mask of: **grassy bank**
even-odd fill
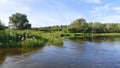
[[[89,37],[104,36],[120,36],[120,33],[71,33],[55,32],[42,32],[38,31],[26,30],[21,30],[23,31],[17,30],[7,30],[3,31],[0,31],[0,48],[11,48],[15,47],[13,48],[18,47],[38,47],[42,46],[46,44],[51,45],[61,45],[63,44],[63,40],[64,38],[79,37]]]
[[[48,39],[48,40],[47,44],[50,45],[55,45],[59,46],[63,45],[63,37],[61,37],[61,33],[59,32],[53,32],[51,33],[41,33],[41,36],[46,39]]]
[[[18,31],[8,30],[6,31],[0,31],[0,46],[1,48],[5,48],[20,47],[32,47],[43,46],[47,41],[47,39],[43,38],[40,34],[40,32],[26,30],[24,31],[20,31],[16,30]]]
[[[90,37],[103,36],[120,36],[120,33],[61,33],[61,35],[60,33],[61,37],[69,37],[67,38],[72,37]]]

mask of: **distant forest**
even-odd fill
[[[55,26],[44,27],[36,28],[31,28],[34,30],[42,31],[47,32],[60,31],[74,33],[120,33],[120,23],[107,23],[93,22],[86,22],[86,20],[82,18],[78,19],[77,19],[73,21],[70,25],[65,25],[57,26],[59,25]]]
[[[9,26],[4,26],[4,22],[3,24],[1,20],[0,21],[0,30],[12,29],[13,30],[26,30],[26,29],[38,31],[47,32],[61,31],[63,32],[78,33],[120,33],[120,23],[108,23],[94,22],[86,22],[86,20],[82,18],[74,20],[70,25],[59,25],[53,26],[43,27],[35,28],[31,28],[31,24],[29,22],[29,20],[28,20],[26,15],[25,14],[17,13],[15,14],[11,14],[13,15],[9,17]]]

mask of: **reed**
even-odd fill
[[[17,31],[19,30],[14,31],[10,30],[6,30],[8,31],[0,31],[0,47],[2,48],[6,48],[21,47],[30,47],[43,46],[47,41],[47,39],[43,38],[40,34],[40,32],[28,31],[29,30],[21,31]]]

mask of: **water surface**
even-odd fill
[[[18,48],[4,49],[0,49],[0,68],[120,68],[120,37],[96,37],[92,38],[77,38],[67,39],[63,41],[63,45],[58,46],[52,45],[45,45],[44,47],[40,48]]]

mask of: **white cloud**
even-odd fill
[[[0,3],[4,3],[8,2],[8,0],[0,0]]]
[[[17,0],[18,1],[14,0],[9,1],[11,0],[0,0],[0,3],[3,3],[1,4],[0,5],[0,9],[2,9],[1,12],[9,12],[7,11],[14,12],[21,12],[26,13],[30,11],[30,10],[29,6],[25,3],[23,2],[25,1],[21,1]]]
[[[26,13],[30,11],[30,8],[26,5],[22,3],[11,3],[9,8],[11,8],[9,9],[13,12],[17,12]]]
[[[30,20],[30,24],[31,22],[33,27],[36,26],[34,27],[46,26],[57,25],[61,25],[62,23],[62,21],[56,17],[51,15],[52,14],[49,14],[45,13],[47,14],[43,13],[37,13],[33,15],[31,15],[27,18]]]
[[[29,17],[28,20],[29,18],[31,25],[32,23],[33,28],[35,25],[36,27],[45,26],[59,25],[68,25],[69,24],[74,20],[78,18],[82,18],[83,16],[83,15],[79,13],[81,12],[75,12],[67,10],[65,10],[67,11],[63,13],[63,12],[56,11],[47,13],[48,12],[38,12],[33,14],[35,15],[31,14],[27,17]]]
[[[0,10],[1,8],[0,13],[0,19],[6,24],[4,25],[8,25],[8,23],[9,19],[8,19],[11,14],[12,16],[12,14],[17,12],[24,13],[25,13],[25,14],[29,12],[30,10],[29,6],[25,3],[23,2],[25,1],[21,2],[20,2],[17,0],[18,1],[14,0],[0,0]]]
[[[105,23],[120,23],[120,15],[112,15],[104,16],[104,15],[100,17],[96,17],[96,21],[102,22]]]
[[[94,19],[94,21],[105,22],[111,22],[109,23],[113,22],[114,24],[114,22],[116,23],[120,22],[120,7],[116,7],[116,6],[111,4],[107,4],[105,5],[93,8],[94,9],[90,11],[91,14]],[[117,13],[116,14],[116,12],[117,12]],[[118,12],[119,12],[119,13],[118,14]]]
[[[85,0],[89,3],[101,3],[101,0]]]
[[[94,7],[93,10],[89,11],[92,13],[103,13],[109,11],[111,8],[110,9],[111,5],[109,4],[107,4],[103,6]]]
[[[33,27],[36,26],[36,27],[43,26],[58,25],[65,25],[71,23],[74,19],[83,17],[80,12],[76,11],[76,12],[73,10],[67,5],[61,1],[57,0],[49,0],[49,2],[47,2],[47,4],[49,4],[50,5],[46,5],[46,3],[46,1],[44,0],[39,0],[41,4],[45,2],[44,7],[45,6],[47,6],[47,9],[45,8],[42,10],[43,9],[38,7],[37,10],[38,10],[37,12],[36,9],[37,8],[30,7],[32,6],[26,3],[28,2],[34,4],[35,2],[35,5],[37,1],[31,0],[24,0],[26,1],[22,0],[6,0],[8,1],[4,2],[5,3],[1,5],[0,3],[0,9],[2,9],[0,13],[0,19],[7,25],[8,25],[8,21],[9,21],[8,17],[12,15],[14,13],[18,12],[28,14],[27,16],[29,21],[32,25]],[[52,9],[53,10],[48,10],[48,9]],[[41,7],[41,5],[39,6]],[[34,9],[35,9],[34,11],[33,9]]]
[[[120,13],[120,6],[116,7],[111,8],[118,13]]]

